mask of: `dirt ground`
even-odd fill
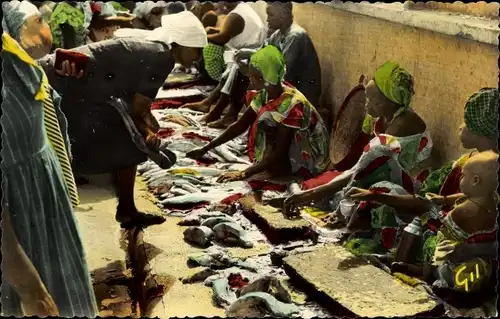
[[[150,264],[154,273],[162,273],[175,278],[165,294],[162,302],[158,303],[151,316],[160,318],[205,316],[203,317],[224,316],[224,311],[213,304],[211,289],[201,284],[192,284],[184,285],[178,279],[194,272],[187,265],[187,256],[200,250],[185,243],[183,239],[183,228],[177,225],[180,218],[170,218],[162,225],[151,227],[145,230],[144,241],[153,246],[151,250],[155,255]],[[87,254],[88,267],[91,272],[97,269],[102,269],[117,261],[124,262],[125,258],[125,252],[120,246],[121,231],[119,225],[113,220],[117,201],[110,185],[109,180],[105,175],[91,178],[91,183],[80,187],[81,206],[76,212],[82,237]],[[136,185],[136,204],[140,210],[157,211],[160,209],[152,202],[154,198],[149,194],[139,179]],[[266,245],[249,250],[235,249],[230,252],[236,256],[246,256],[259,254],[268,249]],[[127,305],[122,305],[121,310],[115,313],[101,312],[101,316],[110,315],[127,314]]]

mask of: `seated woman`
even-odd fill
[[[256,163],[242,172],[232,172],[221,176],[220,181],[231,181],[242,180],[265,171],[270,172],[276,176],[294,174],[299,174],[305,177],[315,176],[323,171],[328,163],[328,134],[321,118],[316,110],[299,91],[282,81],[286,71],[284,57],[275,46],[267,46],[253,55],[250,61],[250,80],[256,91],[249,92],[247,96],[248,108],[240,119],[234,123],[217,138],[202,148],[191,151],[187,155],[192,158],[199,158],[212,149],[240,135],[250,128],[248,146],[250,159]]]
[[[425,123],[409,106],[413,95],[413,78],[407,71],[394,62],[388,62],[376,70],[374,78],[366,86],[366,108],[369,115],[378,119],[372,129],[375,136],[365,148],[364,152],[355,166],[339,175],[327,184],[293,195],[285,200],[284,214],[292,214],[294,207],[306,203],[330,198],[335,193],[333,206],[337,206],[343,194],[342,189],[357,186],[365,185],[369,187],[375,183],[383,181],[391,181],[413,192],[413,183],[406,172],[430,156],[432,145]],[[337,214],[337,218],[341,218],[341,214]]]
[[[475,93],[467,100],[464,117],[465,122],[460,129],[460,139],[463,147],[469,149],[476,149],[480,152],[491,151],[498,152],[497,147],[498,130],[497,119],[499,114],[498,105],[499,94],[498,89],[486,88]],[[374,190],[380,185],[375,184],[370,190],[352,189],[347,195],[351,200],[375,202],[381,205],[392,208],[393,211],[404,212],[408,215],[419,216],[424,216],[423,220],[427,229],[423,234],[424,241],[423,252],[420,260],[424,263],[431,263],[434,258],[436,247],[438,230],[443,226],[440,219],[425,215],[431,208],[429,202],[413,195],[400,191],[396,194],[379,193]],[[418,193],[424,196],[431,196],[433,202],[438,203],[441,207],[441,211],[448,212],[454,204],[462,195],[460,181],[463,174],[464,164],[477,152],[471,152],[433,172],[427,177]],[[494,241],[496,231],[489,234],[486,228],[479,236],[470,236],[465,240],[466,244],[461,246],[462,255],[471,258],[482,256],[484,250],[487,255],[492,251],[496,252],[496,249],[490,249],[492,245],[477,245]],[[399,187],[385,182],[384,187],[388,190],[393,190]],[[482,223],[482,218],[476,218],[472,224]],[[353,228],[361,228],[355,224]],[[416,267],[404,266],[410,269]]]

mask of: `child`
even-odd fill
[[[472,291],[472,287],[468,287],[467,291],[461,285],[457,284],[455,276],[458,267],[466,266],[467,270],[475,269],[476,263],[482,273],[481,278],[475,279],[474,288],[479,289],[491,276],[491,266],[481,258],[474,256],[461,256],[452,260],[443,254],[443,248],[450,245],[454,246],[467,242],[471,242],[474,237],[490,233],[496,232],[497,208],[498,199],[497,188],[498,154],[491,151],[484,151],[470,158],[463,167],[460,183],[461,194],[445,197],[428,193],[426,197],[435,204],[430,213],[431,217],[438,218],[442,221],[442,225],[438,232],[437,239],[437,245],[435,250],[432,264],[422,265],[421,272],[415,267],[401,263],[396,263],[391,267],[395,272],[407,270],[426,279],[435,279],[434,286],[446,288],[453,288],[465,292]],[[444,214],[437,208],[444,205],[448,205],[454,201],[454,207],[448,214]]]

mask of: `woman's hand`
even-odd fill
[[[58,75],[68,77],[76,77],[77,79],[81,79],[84,75],[84,71],[80,69],[79,73],[76,69],[76,65],[75,63],[71,63],[67,60],[63,61],[61,65],[61,69],[56,69],[55,71]]]
[[[45,317],[49,316],[58,317],[59,315],[59,311],[52,297],[44,286],[37,289],[34,288],[35,291],[31,291],[26,294],[21,293],[20,295],[23,309],[26,316],[30,316]]]
[[[244,171],[237,171],[235,172],[228,172],[221,175],[217,180],[218,183],[223,183],[235,181],[240,181],[246,178],[246,176]]]
[[[149,148],[153,150],[158,150],[161,144],[161,140],[156,134],[151,131],[146,135],[145,140],[145,142],[148,147]]]
[[[202,158],[208,151],[204,148],[197,148],[195,149],[190,151],[186,153],[186,156],[189,158],[197,160],[198,159]]]
[[[355,201],[368,201],[372,200],[373,193],[369,190],[353,187],[346,193],[345,198],[348,199]]]
[[[426,193],[425,196],[425,198],[432,202],[432,203],[436,205],[441,206],[444,204],[445,197],[443,196],[432,193]]]
[[[287,217],[291,217],[299,215],[300,213],[297,206],[303,203],[302,197],[302,193],[296,193],[286,198],[283,205],[283,214]]]

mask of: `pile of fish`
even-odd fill
[[[176,206],[189,206],[193,207],[200,204],[216,203],[232,195],[246,193],[251,190],[247,183],[239,182],[220,184],[215,181],[220,175],[229,170],[243,170],[250,164],[245,154],[246,150],[246,136],[240,137],[216,148],[208,153],[200,162],[186,157],[186,153],[196,148],[203,146],[220,134],[220,130],[216,130],[200,126],[199,119],[204,114],[186,109],[172,109],[152,111],[162,130],[169,130],[169,135],[162,139],[162,147],[166,148],[175,153],[178,159],[175,165],[169,169],[162,169],[152,161],[148,161],[138,166],[138,171],[144,178],[149,188],[160,197],[160,204],[167,209],[176,210]]]

